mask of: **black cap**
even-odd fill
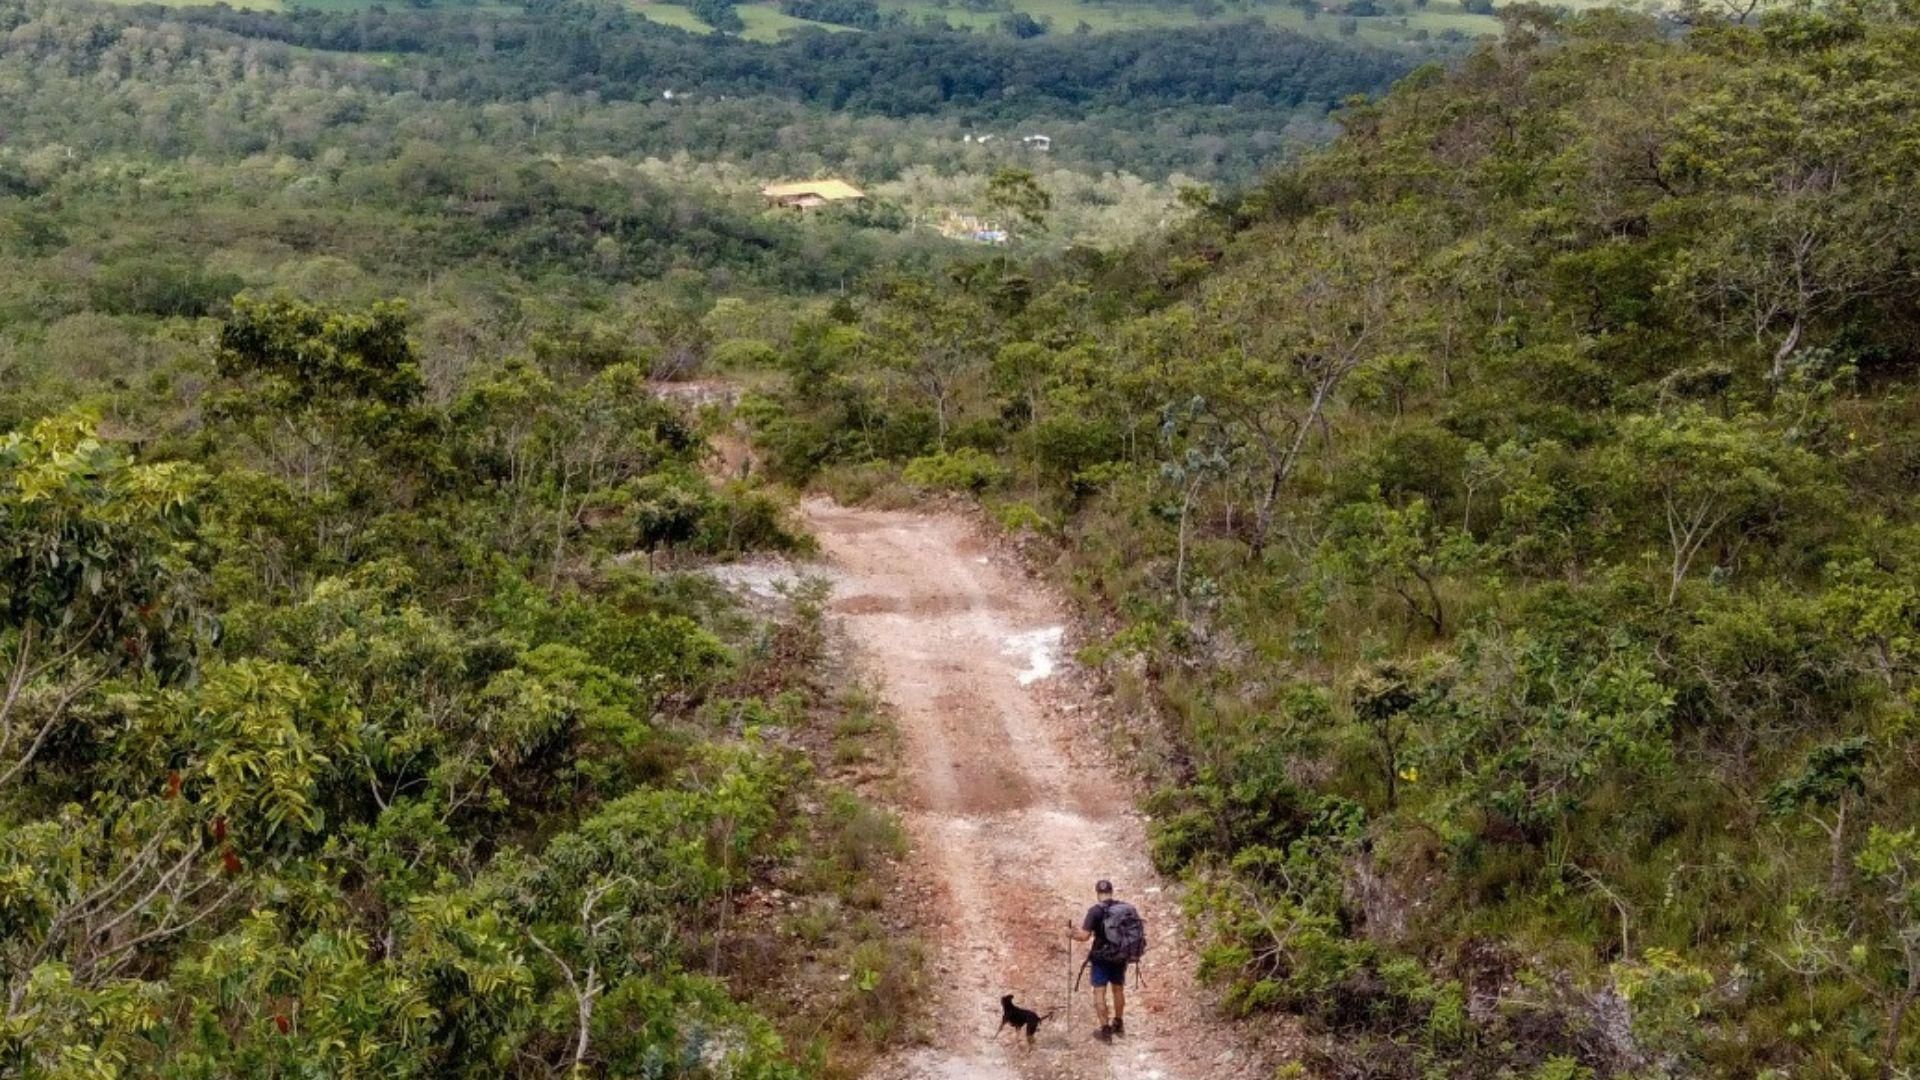
[[[1113,887],[1111,882],[1105,879],[1101,879],[1096,883],[1095,890],[1097,894],[1109,894],[1113,892]]]

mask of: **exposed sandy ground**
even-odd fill
[[[933,906],[924,919],[937,981],[932,1047],[911,1051],[877,1069],[872,1080],[939,1078],[1118,1078],[1122,1080],[1235,1080],[1272,1075],[1194,988],[1194,955],[1180,938],[1176,897],[1149,867],[1144,826],[1127,786],[1111,769],[1088,720],[1094,710],[1064,673],[1071,664],[1060,638],[1066,615],[961,516],[860,510],[813,499],[802,510],[831,566],[834,611],[898,717],[908,804],[900,808],[915,840],[914,876],[929,888]],[[1142,910],[1151,938],[1143,986],[1130,977],[1127,1037],[1108,1046],[1092,1040],[1093,1002],[1084,982],[1068,1013],[1068,982],[1085,946],[1067,947],[1065,924],[1082,916],[1102,876]],[[1009,1033],[994,1037],[1001,993],[1033,1008],[1059,1010],[1031,1052]]]

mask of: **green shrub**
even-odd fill
[[[813,484],[843,506],[865,506],[880,509],[903,509],[916,504],[919,498],[902,479],[898,465],[886,462],[875,461],[855,464],[833,466],[822,471]]]
[[[710,357],[711,366],[721,371],[757,372],[773,368],[779,360],[777,349],[762,340],[743,338],[723,342],[714,349]]]
[[[924,489],[980,493],[1005,484],[1009,474],[1005,466],[984,452],[970,448],[961,449],[915,458],[908,463],[903,474],[908,482]]]
[[[1054,414],[1035,426],[1030,436],[1035,463],[1051,475],[1070,477],[1102,463],[1111,461],[1120,456],[1123,445],[1120,433],[1110,422],[1073,414]]]
[[[1557,1056],[1547,1060],[1530,1074],[1529,1080],[1593,1080],[1595,1074],[1592,1069],[1581,1065],[1571,1057]]]
[[[1670,950],[1658,947],[1647,949],[1639,962],[1617,962],[1613,967],[1614,982],[1632,1010],[1632,1033],[1642,1053],[1650,1058],[1682,1067],[1695,1055],[1704,1026],[1700,1021],[1716,982],[1711,973]]]
[[[1045,535],[1053,534],[1057,529],[1056,524],[1032,504],[1024,501],[1014,501],[996,505],[991,511],[1001,528],[1009,532],[1019,532],[1028,531]]]
[[[885,862],[902,858],[907,854],[907,839],[897,820],[890,814],[848,793],[835,791],[829,794],[827,812],[833,858],[842,868],[856,876],[867,876]]]
[[[793,552],[811,550],[812,539],[790,526],[787,507],[779,498],[765,490],[738,483],[725,486],[704,508],[696,540],[700,550],[713,554],[729,554],[751,551]]]

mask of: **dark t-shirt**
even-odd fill
[[[1102,901],[1091,906],[1084,917],[1081,930],[1093,934],[1092,952],[1099,953],[1107,943],[1104,924],[1107,901]]]

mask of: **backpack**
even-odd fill
[[[1107,902],[1103,911],[1102,922],[1104,946],[1096,948],[1097,958],[1103,962],[1137,963],[1143,956],[1147,946],[1144,923],[1137,909],[1131,904],[1117,900]]]

